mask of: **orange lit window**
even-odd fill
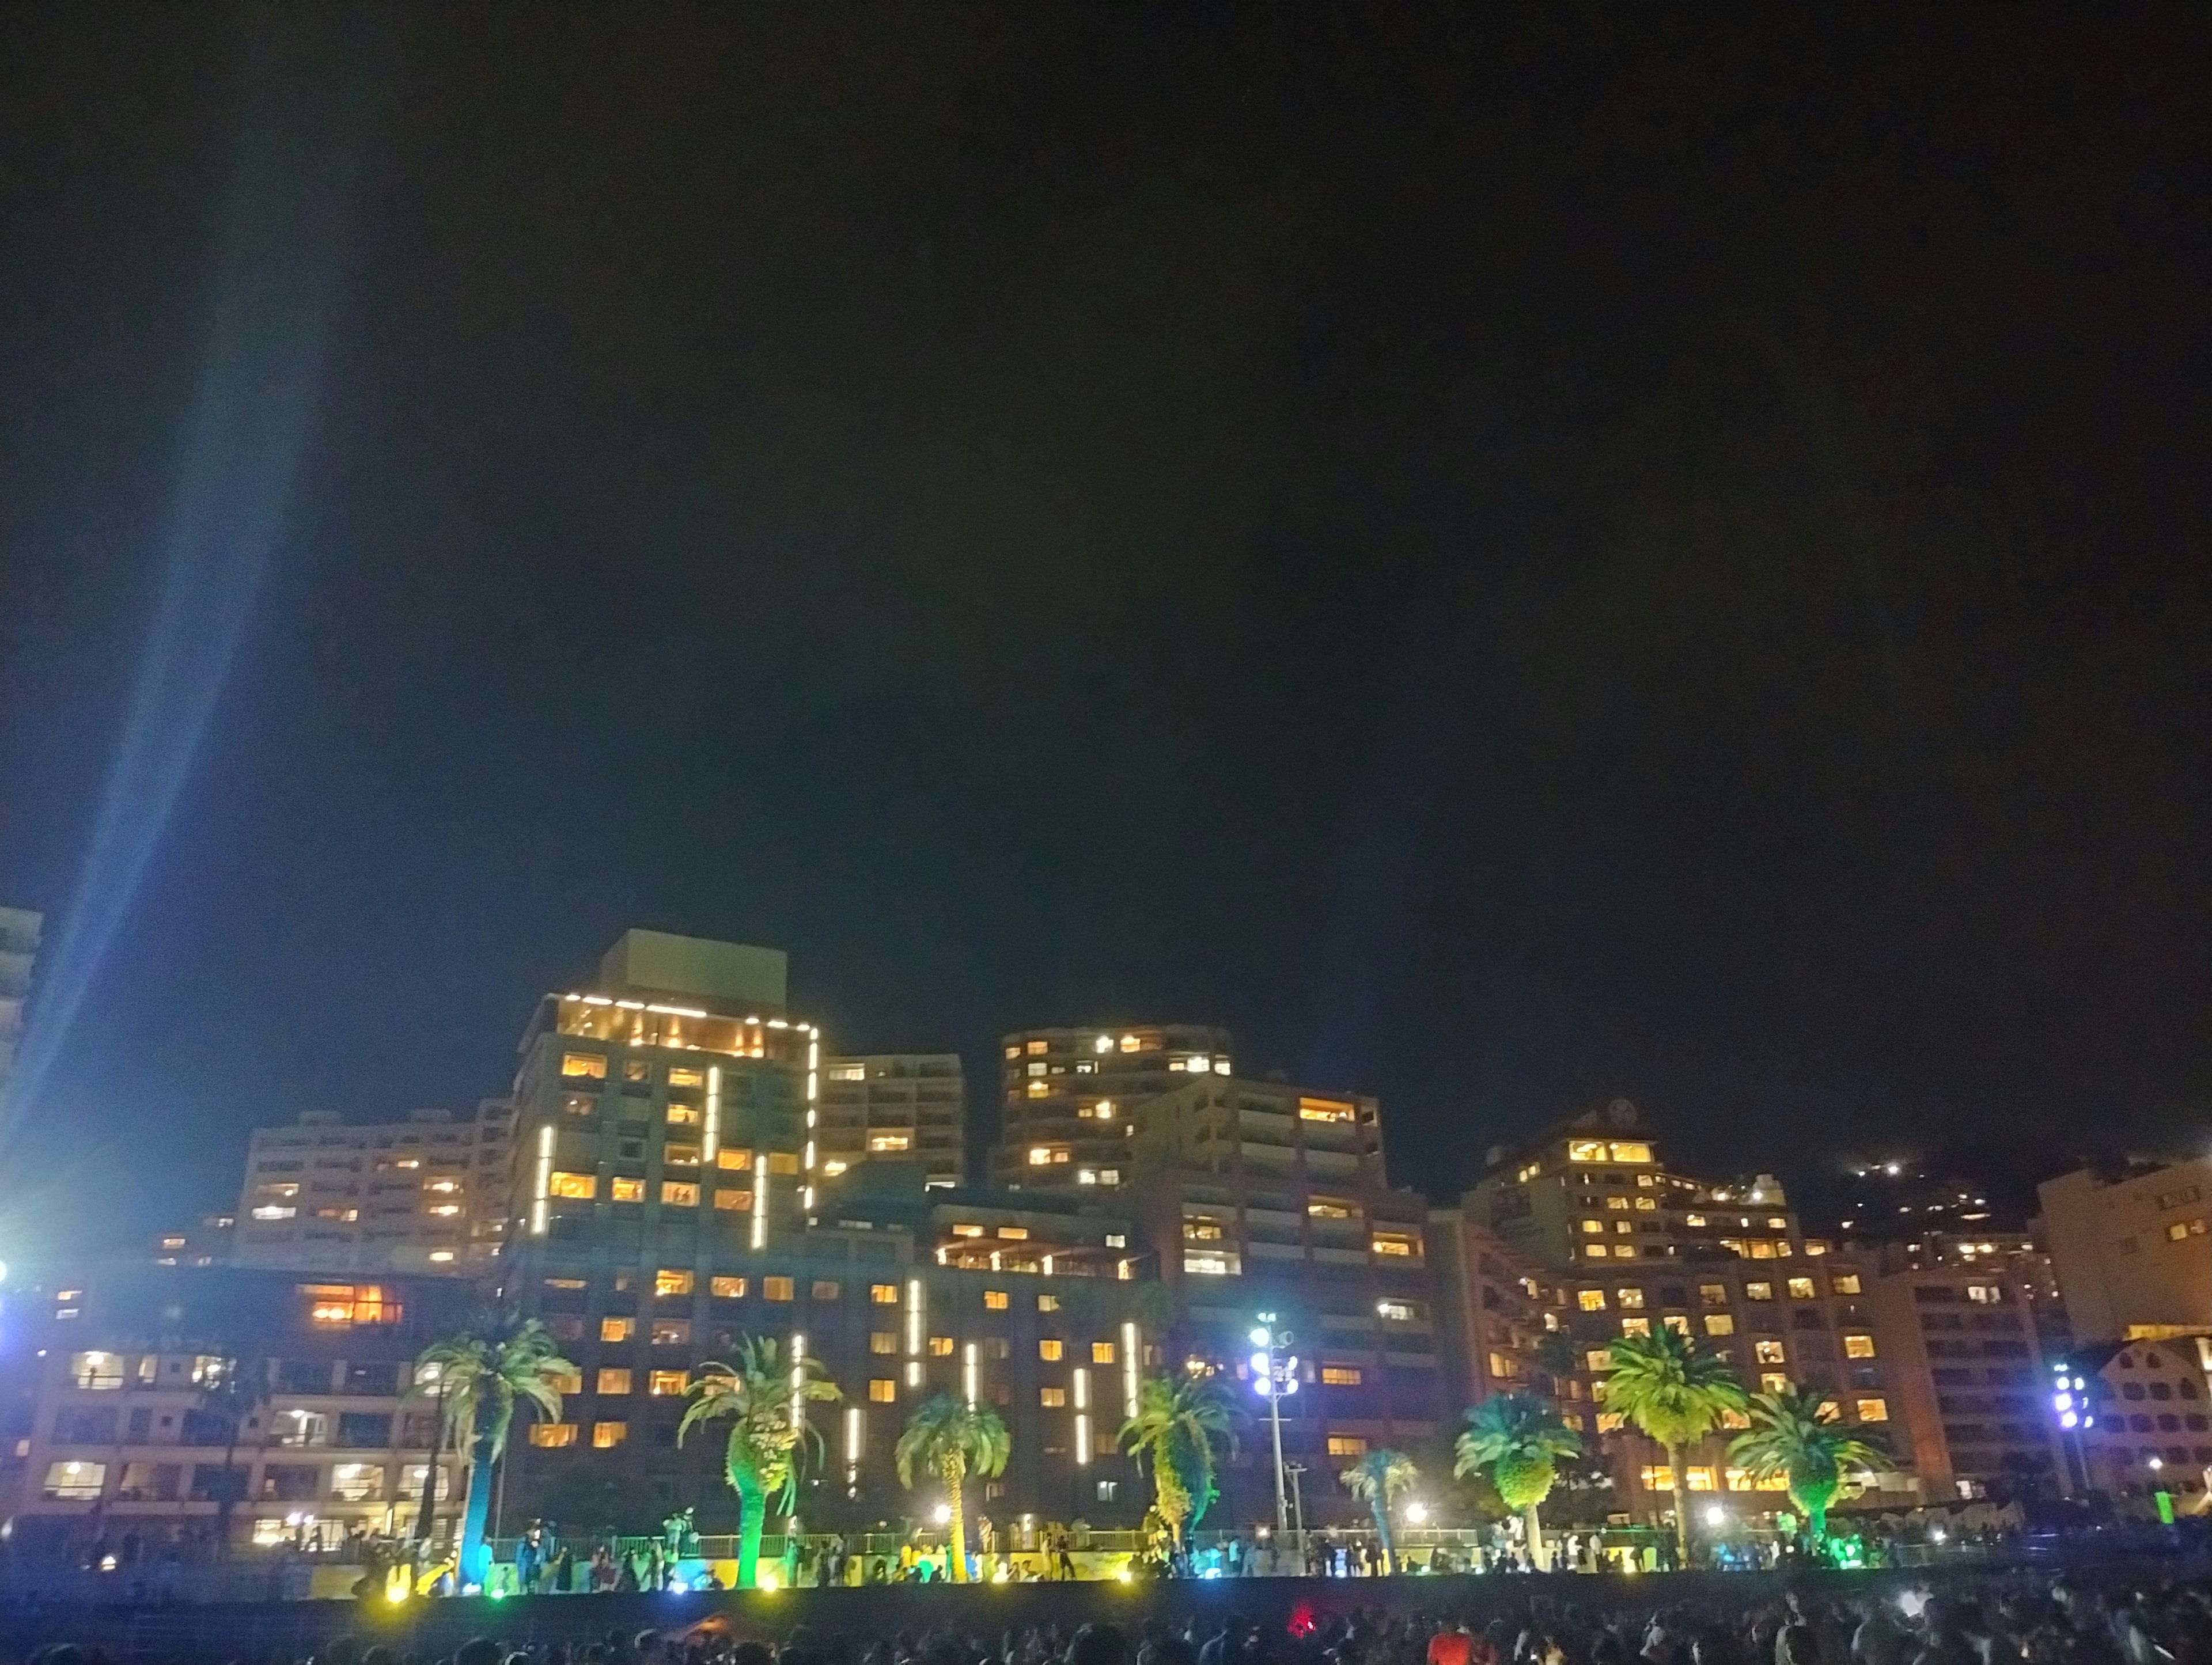
[[[593,1425],[592,1445],[598,1449],[610,1449],[623,1444],[627,1438],[627,1423],[623,1421],[599,1421]]]
[[[697,1145],[670,1143],[664,1145],[664,1165],[694,1167],[699,1165],[701,1159],[701,1149]]]
[[[604,1055],[593,1054],[563,1054],[561,1074],[565,1078],[603,1079],[606,1077],[607,1060]]]
[[[872,1403],[890,1403],[895,1401],[896,1390],[895,1379],[872,1378],[869,1381],[868,1395]]]
[[[699,1202],[700,1188],[696,1183],[685,1182],[663,1181],[661,1200],[664,1206],[676,1207],[696,1207]]]
[[[1301,1097],[1298,1101],[1300,1118],[1308,1121],[1328,1122],[1352,1122],[1357,1118],[1356,1106],[1352,1103],[1317,1097]]]
[[[1066,1403],[1066,1388],[1048,1386],[1040,1389],[1040,1406],[1044,1408],[1064,1408]]]
[[[870,1287],[870,1299],[873,1303],[896,1305],[899,1300],[899,1289],[896,1284],[872,1284]]]
[[[642,1178],[616,1176],[610,1181],[610,1195],[612,1201],[618,1203],[641,1203],[645,1200],[646,1182]]]
[[[724,1147],[717,1153],[717,1165],[725,1170],[744,1171],[750,1170],[753,1164],[751,1152],[746,1148]]]
[[[1323,1385],[1350,1387],[1362,1385],[1364,1376],[1361,1368],[1349,1366],[1322,1366],[1321,1372],[1321,1379]]]
[[[575,1445],[579,1431],[575,1424],[560,1424],[533,1423],[529,1429],[529,1443],[536,1448],[562,1448]]]
[[[753,1203],[753,1193],[749,1189],[735,1189],[718,1188],[714,1194],[714,1208],[732,1212],[750,1212]]]
[[[1871,1358],[1876,1356],[1875,1344],[1873,1336],[1866,1334],[1846,1334],[1843,1338],[1844,1357],[1856,1359]]]
[[[404,1306],[396,1299],[387,1299],[380,1285],[299,1285],[299,1292],[308,1297],[310,1322],[320,1328],[343,1328],[357,1324],[389,1325],[401,1322]]]
[[[1060,1339],[1046,1338],[1038,1341],[1038,1356],[1043,1362],[1058,1362],[1063,1358],[1064,1344]]]
[[[596,1194],[596,1176],[588,1173],[556,1171],[550,1175],[549,1193],[554,1197],[582,1200],[591,1200]]]
[[[681,1297],[693,1294],[696,1285],[696,1275],[691,1270],[663,1267],[656,1273],[654,1292],[657,1297]]]
[[[600,1395],[629,1395],[632,1390],[632,1371],[626,1368],[602,1367],[598,1371],[596,1380],[596,1392]]]
[[[633,1318],[623,1316],[606,1316],[601,1320],[600,1337],[603,1343],[622,1343],[630,1340],[635,1334],[635,1322]]]
[[[710,1279],[710,1294],[716,1298],[742,1298],[747,1292],[747,1280],[744,1276],[714,1276]]]
[[[1111,1364],[1116,1363],[1116,1344],[1111,1341],[1094,1341],[1091,1345],[1091,1355],[1094,1364]]]
[[[649,1376],[649,1394],[653,1396],[678,1396],[686,1392],[688,1386],[688,1372],[684,1370],[653,1370]]]
[[[1341,1457],[1355,1457],[1365,1455],[1368,1449],[1365,1438],[1357,1436],[1332,1434],[1328,1437],[1327,1448],[1328,1455]]]
[[[771,1276],[763,1278],[763,1297],[769,1302],[792,1302],[794,1297],[794,1281],[790,1276]]]
[[[666,1121],[669,1125],[681,1127],[696,1127],[702,1124],[702,1113],[699,1106],[672,1100],[666,1107]]]
[[[1011,1305],[1007,1291],[986,1290],[983,1295],[983,1303],[988,1310],[1007,1310]]]

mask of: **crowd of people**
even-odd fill
[[[2017,1571],[1936,1578],[1931,1587],[1837,1596],[1799,1591],[1761,1601],[1660,1598],[1632,1604],[1584,1600],[1572,1586],[1520,1584],[1529,1594],[1470,1611],[1445,1605],[1422,1613],[1358,1611],[1322,1618],[1300,1607],[1285,1625],[1262,1624],[1239,1615],[1019,1627],[993,1634],[969,1628],[856,1637],[797,1626],[775,1642],[744,1636],[720,1614],[684,1630],[609,1633],[598,1641],[510,1647],[486,1636],[436,1658],[342,1637],[306,1659],[240,1660],[234,1665],[2212,1665],[2212,1583],[2164,1581],[2109,1584]],[[33,1654],[24,1665],[107,1665],[98,1651],[63,1644]]]

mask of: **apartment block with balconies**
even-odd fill
[[[1233,1043],[1228,1030],[1211,1025],[1141,1025],[1027,1030],[1002,1037],[1001,1141],[994,1153],[992,1178],[998,1183],[1032,1189],[1091,1185],[1112,1188],[1126,1178],[1126,1137],[1134,1106],[1189,1084],[1192,1077],[1227,1077],[1233,1073]]]
[[[832,1182],[850,1169],[867,1161],[911,1162],[920,1166],[929,1188],[951,1189],[965,1182],[965,1091],[961,1060],[957,1054],[901,1054],[829,1058],[823,1065],[817,1132],[820,1169],[824,1182]]]

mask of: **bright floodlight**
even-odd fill
[[[1715,1504],[1708,1507],[1705,1512],[1705,1522],[1710,1526],[1717,1528],[1723,1524],[1727,1519],[1726,1510],[1720,1505]]]
[[[949,1504],[939,1504],[934,1510],[934,1519],[938,1524],[943,1525],[950,1522],[951,1513]]]
[[[1259,1347],[1267,1347],[1271,1339],[1270,1333],[1265,1327],[1256,1327],[1249,1332],[1249,1339],[1253,1345]]]
[[[1418,1526],[1423,1524],[1427,1521],[1429,1512],[1426,1505],[1419,1501],[1408,1503],[1405,1510],[1405,1516],[1409,1523]]]

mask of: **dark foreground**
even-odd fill
[[[2082,1632],[2059,1651],[2073,1665],[2150,1665],[2110,1639],[2115,1613],[2153,1610],[2205,1644],[2165,1648],[2178,1665],[2212,1665],[2212,1601],[2185,1586],[2206,1576],[2202,1557],[2065,1565],[1833,1571],[1525,1576],[896,1586],[751,1593],[647,1594],[520,1598],[0,1611],[0,1661],[10,1665],[64,1642],[120,1662],[294,1662],[337,1652],[344,1660],[380,1644],[394,1661],[436,1665],[478,1637],[550,1660],[709,1659],[741,1640],[759,1641],[806,1665],[859,1665],[877,1643],[903,1642],[879,1656],[886,1665],[915,1657],[928,1665],[1020,1664],[1060,1658],[1056,1642],[1102,1620],[1124,1633],[1130,1664],[1145,1638],[1212,1637],[1232,1613],[1250,1622],[1261,1637],[1241,1665],[1290,1665],[1343,1635],[1342,1619],[1358,1615],[1364,1640],[1331,1650],[1342,1660],[1388,1665],[1422,1659],[1427,1631],[1441,1619],[1508,1638],[1496,1665],[1512,1665],[1511,1642],[1528,1625],[1551,1628],[1565,1665],[1584,1665],[1607,1626],[1632,1662],[1643,1626],[1655,1611],[1673,1610],[1679,1626],[1734,1640],[1701,1650],[1735,1656],[1723,1665],[1770,1665],[1746,1646],[1757,1614],[1787,1616],[1786,1598],[1849,1630],[1874,1612],[1905,1631],[1893,1665],[1968,1665],[2008,1656],[1985,1643],[1989,1631],[2014,1624],[2026,1632],[2039,1611],[2068,1615],[2061,1626]],[[1939,1646],[1927,1661],[1913,1637],[1949,1612],[1982,1634],[1962,1662]],[[1157,1665],[1186,1665],[1172,1644]],[[1686,1634],[1680,1659],[1667,1665],[1692,1665]],[[1597,1647],[1599,1665],[1622,1655]],[[783,1646],[804,1626],[802,1648]]]

